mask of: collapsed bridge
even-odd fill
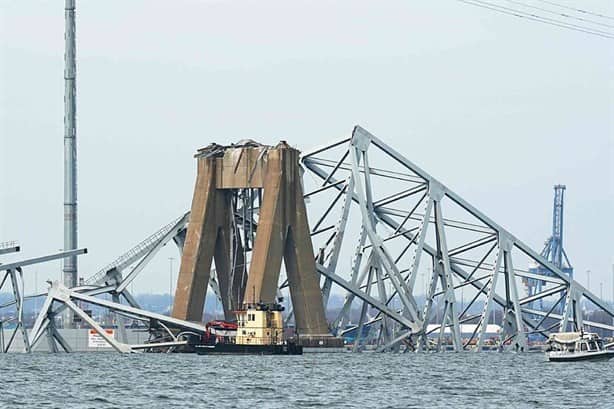
[[[126,317],[142,321],[167,333],[167,337],[158,339],[158,345],[173,348],[183,342],[177,334],[203,331],[200,323],[207,287],[219,298],[227,318],[240,303],[288,298],[293,302],[287,318],[307,340],[324,341],[354,331],[356,352],[365,342],[375,343],[380,351],[415,350],[484,350],[488,341],[487,320],[495,309],[501,313],[502,328],[497,342],[501,347],[524,352],[530,336],[574,329],[598,329],[612,333],[614,326],[586,319],[583,310],[587,307],[614,318],[611,307],[457,194],[381,140],[357,125],[349,137],[301,154],[284,143],[274,147],[247,141],[228,146],[212,145],[197,152],[198,172],[191,211],[171,222],[91,277],[81,286],[69,289],[54,283],[29,338],[28,350],[46,334],[51,342],[67,349],[54,324],[55,316],[68,307],[99,332],[103,328],[84,315],[80,302],[95,304],[118,313],[119,321]],[[175,242],[183,256],[171,318],[142,310],[127,288],[155,255],[169,241]],[[343,306],[329,323],[323,315],[332,294],[344,294]],[[143,344],[129,346],[120,324],[120,340],[107,339],[121,353],[144,348]],[[539,280],[544,284],[529,295],[525,294],[523,280]],[[461,327],[468,322],[474,324],[470,336],[462,336]],[[352,319],[351,310],[359,308],[359,319]],[[112,301],[98,298],[111,293]],[[540,266],[537,270],[523,267]]]

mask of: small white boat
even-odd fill
[[[559,362],[587,360],[604,360],[614,358],[614,349],[608,349],[608,345],[604,346],[603,340],[595,333],[573,332],[563,332],[551,334],[548,340],[549,348],[548,357],[549,361]]]

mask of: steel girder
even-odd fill
[[[134,308],[142,312],[136,300],[126,287],[140,274],[162,247],[173,239],[181,252],[182,242],[182,236],[189,221],[189,211],[163,227],[123,254],[85,281],[85,285],[75,287],[67,290],[73,293],[91,297],[110,294],[114,304],[128,308]],[[39,311],[37,319],[37,331],[32,333],[30,337],[31,345],[35,346],[46,332],[51,351],[58,351],[58,345],[67,352],[72,349],[55,328],[55,317],[68,308],[81,317],[86,324],[96,330],[100,325],[92,321],[91,317],[83,318],[83,310],[69,301],[56,297],[60,293],[65,294],[64,290],[53,290],[53,285],[47,295],[45,303]],[[120,308],[111,308],[115,313],[118,323],[120,339],[125,342],[127,338],[125,328],[122,324],[126,313]],[[130,318],[141,319],[146,315],[134,315]],[[48,260],[48,256],[34,260],[39,262]],[[60,258],[66,257],[65,252],[58,254]],[[213,279],[212,288],[216,291],[216,283]],[[122,305],[120,296],[124,299],[127,305]],[[118,351],[123,348],[110,344]],[[127,271],[126,277],[122,276],[124,271]],[[169,331],[169,336],[174,336]],[[72,308],[77,307],[79,311]]]
[[[21,332],[25,352],[31,352],[31,340],[23,322],[24,302],[28,297],[24,295],[24,285],[23,268],[28,266],[65,258],[66,257],[75,257],[87,253],[87,249],[76,249],[52,254],[48,255],[4,264],[0,264],[0,273],[2,273],[3,277],[0,283],[0,290],[10,281],[13,297],[13,301],[4,304],[0,306],[2,308],[14,306],[15,310],[15,316],[7,320],[0,321],[0,351],[4,353],[8,351],[14,341],[18,331]],[[5,343],[4,328],[4,324],[9,321],[15,321],[15,327],[7,341]],[[9,245],[0,246],[5,250],[2,254],[6,254],[20,251],[20,247],[11,242]]]
[[[521,351],[527,348],[527,335],[533,333],[546,335],[554,328],[564,330],[571,325],[614,330],[614,326],[582,320],[581,299],[586,299],[613,318],[614,311],[605,303],[464,199],[388,145],[357,125],[350,137],[302,154],[302,164],[315,181],[313,190],[306,193],[314,205],[308,208],[317,253],[327,254],[326,267],[321,262],[317,269],[326,277],[324,281],[325,300],[329,298],[331,282],[346,290],[345,302],[333,324],[338,333],[356,332],[359,341],[365,326],[373,327],[383,334],[384,318],[395,321],[393,333],[378,338],[379,346],[388,348],[406,341],[417,341],[416,349],[429,349],[427,323],[437,323],[439,349],[445,337],[455,351],[463,350],[475,343],[478,351],[493,334],[488,333],[486,325],[493,310],[501,314],[502,327],[496,343]],[[519,278],[541,278],[546,284],[539,293],[523,298]],[[430,281],[422,307],[418,309],[416,280],[430,265]],[[358,300],[372,307],[375,317],[361,311],[355,324],[347,328],[352,303]],[[541,265],[551,273],[549,277],[538,276],[516,267],[530,262]],[[549,309],[537,312],[527,307],[535,299],[544,299]],[[460,334],[459,322],[476,323],[473,334]],[[352,236],[345,226],[355,226],[354,237],[359,236],[358,244],[341,243],[345,237]],[[464,289],[473,298],[467,306],[458,302]],[[563,315],[554,314],[551,306],[565,300]],[[349,211],[348,200],[358,208],[358,212]],[[352,260],[348,267],[337,260]],[[392,284],[392,288],[386,289],[383,282]],[[374,269],[385,274],[370,274]],[[462,335],[468,338],[461,344]]]
[[[182,243],[181,238],[189,221],[189,212],[186,213],[164,226],[130,249],[86,280],[85,283],[92,285],[103,285],[108,279],[108,273],[112,271],[117,271],[121,272],[134,264],[134,266],[120,285],[117,292],[122,292],[138,275],[159,250],[171,240],[174,239],[178,246]]]
[[[0,242],[0,255],[2,255],[16,252],[20,251],[20,247],[17,243],[16,241],[8,241],[6,242]]]
[[[47,297],[31,331],[32,346],[36,345],[46,330],[49,336],[52,351],[57,349],[53,344],[53,337],[69,353],[69,348],[56,330],[52,327],[53,317],[62,310],[53,310],[54,303],[59,304],[63,307],[69,309],[84,321],[102,337],[117,351],[123,353],[128,353],[143,349],[162,348],[171,348],[186,344],[186,341],[179,340],[168,327],[203,334],[207,328],[203,325],[187,321],[175,319],[171,317],[128,306],[115,301],[110,301],[95,297],[86,293],[70,289],[56,281],[51,284]],[[124,338],[121,342],[116,340],[111,336],[91,317],[77,304],[82,302],[103,307],[131,318],[146,321],[154,321],[167,330],[172,341],[168,342],[128,345]],[[90,293],[100,293],[100,289],[89,290]]]

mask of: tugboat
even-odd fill
[[[604,346],[603,340],[595,333],[573,332],[563,332],[551,334],[548,340],[549,347],[548,357],[549,361],[558,362],[589,360],[604,360],[614,358],[614,349],[608,349],[612,344]]]
[[[238,322],[212,321],[206,325],[207,331],[194,348],[199,355],[226,354],[289,355],[300,355],[304,352],[302,346],[297,344],[294,339],[284,339],[284,332],[282,314],[284,307],[276,303],[267,304],[263,303],[245,304],[243,309],[235,312]]]

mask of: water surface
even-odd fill
[[[543,354],[460,353],[428,354],[308,354],[301,356],[201,356],[190,354],[142,354],[90,353],[60,354],[2,354],[0,406],[4,408],[200,408],[205,407],[228,408],[467,408],[614,408],[614,387],[612,383],[614,361],[566,363],[548,363]]]

